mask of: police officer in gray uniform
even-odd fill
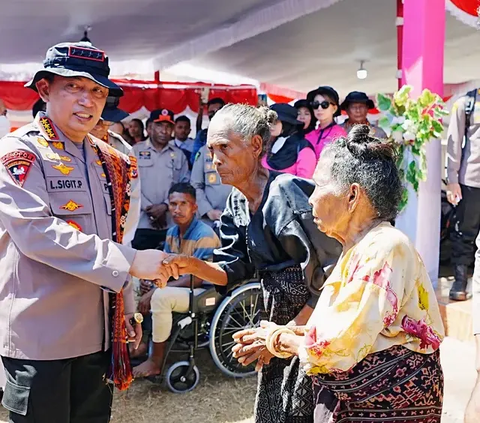
[[[129,155],[134,155],[132,146],[125,141],[120,135],[108,129],[114,124],[121,121],[130,115],[128,113],[118,108],[119,101],[119,97],[109,96],[100,120],[91,132],[91,134],[100,139],[124,154]]]
[[[231,186],[222,184],[221,179],[214,167],[212,155],[209,151],[204,145],[197,154],[192,171],[191,184],[196,190],[198,210],[202,219],[212,227],[214,222],[218,221],[226,205],[226,202],[232,188]]]
[[[452,109],[448,131],[447,156],[446,166],[447,170],[447,200],[456,207],[455,212],[453,229],[451,233],[452,249],[452,262],[454,266],[455,280],[450,291],[450,299],[460,301],[467,299],[468,268],[473,262],[475,250],[475,241],[480,228],[480,104],[477,100],[478,91],[474,90],[456,101]]]
[[[139,172],[141,180],[141,209],[140,220],[134,241],[134,247],[140,249],[157,248],[165,241],[167,226],[172,223],[168,213],[168,192],[173,185],[180,182],[189,182],[190,174],[185,154],[178,148],[170,143],[175,125],[173,112],[167,109],[161,109],[151,112],[152,127],[150,138],[143,142],[135,144],[133,148],[138,161]]]
[[[10,413],[10,423],[105,423],[109,422],[113,388],[105,382],[109,377],[128,386],[129,382],[114,369],[109,373],[109,363],[117,363],[118,354],[111,347],[111,342],[121,346],[126,338],[138,344],[141,337],[140,324],[133,322],[135,307],[130,276],[146,279],[162,279],[157,282],[163,287],[161,263],[166,254],[154,250],[137,252],[129,246],[139,213],[138,171],[133,160],[88,134],[99,120],[108,95],[121,96],[122,90],[109,79],[108,57],[89,43],[63,43],[48,49],[44,66],[27,86],[38,92],[47,105],[46,112],[39,112],[34,122],[4,137],[0,142],[0,351],[7,378],[2,404]],[[117,336],[112,340],[112,321],[119,323]],[[110,305],[112,300],[116,306],[114,318]]]

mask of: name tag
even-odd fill
[[[48,184],[49,190],[54,191],[64,190],[65,191],[85,191],[85,186],[84,182],[80,179],[56,179],[48,178]]]

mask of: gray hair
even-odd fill
[[[226,123],[225,128],[228,132],[232,132],[238,135],[247,142],[250,142],[253,136],[258,135],[262,138],[263,144],[263,151],[262,156],[265,152],[270,138],[270,127],[277,119],[277,113],[266,107],[261,107],[257,108],[252,106],[239,104],[228,104],[217,112],[211,121],[223,120]]]
[[[396,163],[397,151],[392,144],[370,136],[370,127],[366,125],[355,125],[347,137],[342,137],[326,147],[322,153],[322,157],[327,156],[332,158],[331,173],[331,178],[341,190],[347,190],[354,183],[358,183],[364,190],[373,207],[376,211],[377,217],[385,221],[394,219],[397,215],[403,192],[403,187]]]

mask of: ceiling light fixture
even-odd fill
[[[367,78],[368,74],[368,72],[364,67],[364,61],[361,61],[360,63],[360,67],[357,71],[357,77],[359,80],[363,80]]]

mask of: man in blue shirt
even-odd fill
[[[196,217],[198,207],[196,203],[196,191],[189,183],[178,183],[169,190],[169,209],[175,225],[167,231],[165,247],[165,252],[179,254],[196,257],[202,260],[208,260],[212,258],[214,249],[220,247],[220,241],[213,229]],[[135,378],[161,374],[166,342],[170,336],[173,323],[172,312],[186,313],[189,308],[189,299],[190,275],[185,275],[176,280],[170,281],[165,289],[155,288],[143,295],[139,303],[139,311],[146,315],[151,307],[152,317],[152,327],[153,349],[149,359],[133,369]],[[202,286],[205,282],[195,277],[194,284],[196,296],[205,290]]]

